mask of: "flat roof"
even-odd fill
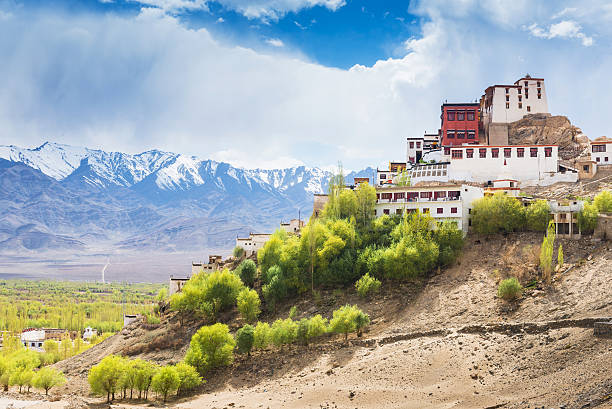
[[[425,189],[448,188],[460,188],[464,185],[458,184],[445,184],[443,185],[432,185],[410,186],[376,186],[376,190],[419,190]]]
[[[480,103],[476,102],[474,103],[444,103],[443,102],[442,107],[455,106],[480,106]]]

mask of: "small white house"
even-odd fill
[[[30,328],[22,331],[20,339],[25,348],[41,352],[43,351],[43,344],[46,338],[44,329],[37,329]]]
[[[612,165],[612,139],[602,137],[590,142],[590,151],[591,159],[595,162],[596,166]]]
[[[89,340],[95,335],[97,335],[97,331],[91,328],[92,327],[86,327],[84,331],[82,336],[83,340]]]
[[[281,222],[280,227],[280,228],[284,230],[288,233],[295,234],[300,234],[301,230],[304,226],[305,222],[302,220],[297,219],[293,219],[288,222],[285,223]]]
[[[268,233],[250,233],[248,237],[244,238],[236,238],[236,246],[242,247],[245,251],[247,257],[258,252],[265,244],[270,238],[272,234]]]

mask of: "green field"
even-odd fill
[[[160,289],[167,286],[166,284],[122,283],[113,283],[105,284],[92,282],[15,280],[0,280],[0,330],[18,333],[26,328],[37,327],[48,327],[79,331],[89,326],[103,332],[117,332],[123,327],[123,314],[151,314],[155,303],[155,297]]]

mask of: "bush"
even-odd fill
[[[249,356],[254,343],[254,328],[250,325],[247,324],[238,330],[236,334],[236,345],[239,353],[245,354],[246,352]]]
[[[153,376],[151,386],[153,390],[163,396],[163,401],[166,402],[168,394],[178,389],[180,385],[180,378],[178,372],[175,367],[171,366],[166,366],[158,370],[156,374]]]
[[[372,277],[367,273],[357,281],[355,285],[357,291],[360,296],[364,298],[377,292],[378,292],[381,284],[381,282],[375,278]]]
[[[298,324],[289,318],[283,320],[279,319],[274,322],[271,328],[271,339],[275,346],[281,347],[284,345],[293,343],[296,340]]]
[[[528,230],[533,231],[546,231],[550,218],[550,206],[546,200],[537,200],[529,205],[525,210],[526,226]]]
[[[319,314],[309,319],[308,338],[311,339],[324,335],[327,331],[327,319],[321,318],[323,317]]]
[[[254,330],[254,342],[253,347],[256,349],[264,349],[270,344],[271,340],[271,330],[269,324],[264,322],[258,322]]]
[[[369,322],[369,317],[360,310],[357,306],[346,305],[333,312],[333,317],[328,328],[333,332],[345,335],[345,341],[348,342],[348,335],[350,332],[361,331]]]
[[[298,323],[298,325],[296,333],[296,338],[299,343],[303,345],[308,345],[309,339],[308,332],[309,334],[309,320],[305,318],[302,318]]]
[[[177,390],[177,396],[184,392],[195,388],[204,382],[206,382],[199,375],[197,371],[194,367],[183,362],[176,364],[176,369],[179,376],[179,386]]]
[[[240,246],[235,246],[233,250],[233,257],[237,259],[238,259],[242,258],[245,252],[244,248],[243,248]]]
[[[125,368],[125,360],[119,356],[109,355],[101,360],[99,364],[93,366],[89,372],[88,379],[91,389],[94,394],[107,394],[107,403],[115,399],[115,392],[119,389],[121,376]]]
[[[256,291],[245,288],[238,294],[237,301],[237,306],[242,319],[248,323],[254,322],[257,318],[261,311],[260,308],[260,299]]]
[[[255,277],[257,272],[257,268],[255,264],[252,260],[244,260],[238,268],[238,273],[240,278],[245,285],[252,288],[254,284]]]
[[[66,383],[66,379],[62,372],[58,371],[55,369],[48,367],[43,367],[35,373],[31,381],[33,386],[37,388],[45,390],[45,395],[48,395],[48,391],[53,387],[62,385]]]
[[[612,212],[612,192],[604,190],[594,197],[594,204],[598,211],[606,213],[608,212]]]
[[[578,215],[578,223],[581,234],[589,234],[593,232],[597,225],[598,217],[598,210],[596,206],[591,203],[585,202],[583,208]]]
[[[185,357],[185,362],[197,369],[200,374],[204,375],[206,371],[218,367],[230,365],[233,361],[233,352],[235,345],[234,339],[229,332],[227,325],[218,323],[213,325],[200,328],[193,336],[190,342],[190,345]]]
[[[296,306],[292,306],[290,309],[288,317],[293,320],[294,319],[296,318],[298,314],[298,310]]]
[[[514,277],[501,281],[498,287],[497,295],[498,297],[508,301],[513,300],[519,298],[522,294],[523,289],[519,282],[517,278]]]
[[[515,198],[499,192],[491,196],[486,196],[473,202],[472,221],[472,227],[477,233],[484,234],[490,234],[504,232],[511,232],[521,230],[525,224],[525,211],[519,200]]]
[[[275,308],[276,303],[281,300],[285,297],[287,293],[287,289],[286,284],[282,275],[280,268],[278,266],[274,266],[268,270],[268,284],[263,286],[262,291],[264,298],[269,305],[273,308]]]

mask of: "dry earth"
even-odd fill
[[[516,303],[508,304],[495,298],[498,280],[510,275],[519,275],[525,284],[536,275],[534,255],[541,240],[537,233],[490,237],[469,236],[463,256],[456,265],[429,278],[421,289],[419,283],[387,284],[380,298],[367,302],[359,300],[351,290],[326,296],[316,305],[307,298],[299,301],[298,306],[303,315],[321,313],[328,316],[332,309],[346,302],[357,303],[371,315],[374,323],[363,338],[351,338],[348,345],[335,336],[308,347],[292,346],[281,351],[271,350],[258,352],[249,357],[238,357],[232,367],[210,374],[205,385],[193,396],[171,402],[168,406],[187,408],[535,408],[612,408],[612,339],[593,337],[593,318],[612,317],[612,244],[588,241],[563,241],[566,263],[550,285],[531,289]],[[169,319],[168,325],[153,329],[131,328],[81,355],[59,364],[70,376],[70,384],[60,392],[83,396],[80,406],[102,407],[100,399],[87,397],[86,371],[107,353],[122,352],[162,362],[175,362],[181,359],[190,335],[200,324],[196,320],[179,327],[175,317]],[[152,345],[163,336],[177,341],[173,348],[142,348],[147,342]],[[119,403],[113,407],[143,407],[135,403]],[[233,315],[225,317],[234,329],[238,324]],[[73,400],[63,407],[78,407]]]

